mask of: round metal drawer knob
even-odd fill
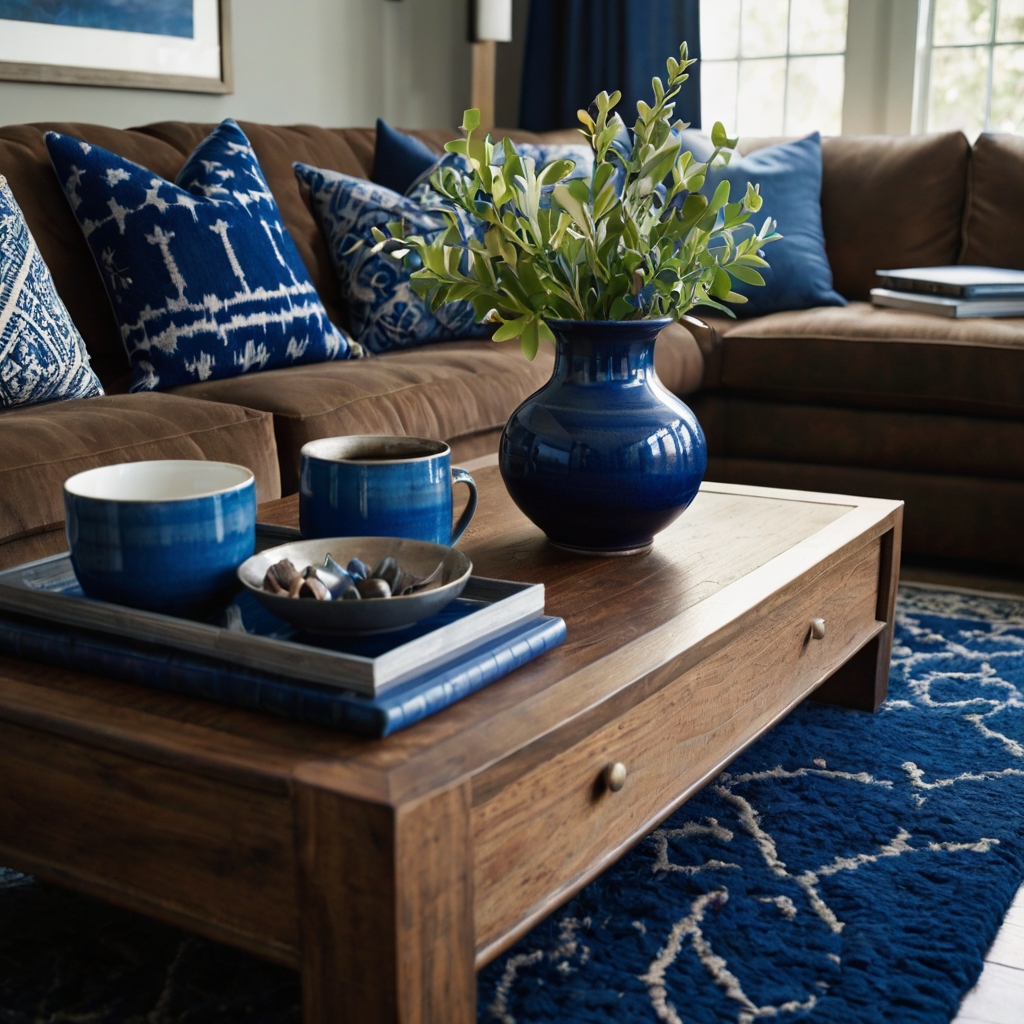
[[[811,627],[810,634],[812,639],[819,640],[825,638],[825,620],[822,618],[816,618],[811,621]]]
[[[618,792],[624,787],[627,776],[627,770],[625,765],[620,762],[614,762],[609,764],[604,768],[603,776],[606,787],[612,792]]]

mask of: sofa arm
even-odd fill
[[[692,335],[701,351],[704,361],[702,388],[717,388],[721,386],[723,341],[721,337],[712,325],[688,312],[682,316],[679,321]]]

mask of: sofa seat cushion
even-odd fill
[[[944,413],[856,408],[765,401],[719,392],[703,392],[689,401],[705,432],[710,456],[782,462],[861,467],[910,472],[1024,480],[1024,417],[1002,418]]]
[[[86,469],[115,463],[156,459],[200,459],[233,462],[247,466],[256,476],[258,501],[266,501],[281,496],[272,419],[267,414],[224,404],[195,401],[161,393],[101,396],[72,402],[57,402],[6,410],[0,416],[0,565],[5,567],[66,548],[63,537],[64,508],[62,486],[66,478]]]
[[[248,376],[186,385],[174,390],[175,395],[235,404],[273,413],[284,494],[298,489],[300,449],[304,443],[317,438],[350,434],[389,434],[432,437],[449,441],[503,427],[514,408],[549,379],[554,361],[548,345],[532,363],[523,357],[517,345],[500,345],[490,341],[440,343],[361,360],[295,367]]]
[[[784,312],[744,322],[707,318],[715,327],[719,343],[708,384],[754,396],[815,404],[980,414],[999,417],[1024,415],[1024,318],[955,320],[935,316],[875,308],[865,303],[854,303],[845,308],[828,307],[796,312]]]

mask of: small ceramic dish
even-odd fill
[[[246,560],[238,569],[238,578],[260,603],[277,617],[308,632],[358,634],[387,632],[409,626],[440,611],[462,593],[472,573],[472,564],[465,554],[449,546],[404,538],[380,537],[340,537],[297,541],[264,550]],[[402,596],[356,600],[312,600],[272,594],[262,588],[268,568],[284,559],[289,559],[300,572],[308,565],[322,566],[328,554],[343,567],[354,557],[372,567],[388,556],[394,557],[405,571],[422,577],[429,576],[442,564],[440,581],[429,589]]]

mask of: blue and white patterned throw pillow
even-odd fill
[[[0,409],[60,399],[86,398],[104,394],[103,388],[91,368],[84,342],[57,293],[51,276],[5,178],[0,174]]]
[[[349,358],[362,353],[330,320],[284,223],[249,142],[235,121],[225,120],[191,155],[173,184],[141,166],[78,139],[51,132],[45,136],[51,160],[103,278],[133,370],[132,391],[151,390],[296,364]]]
[[[294,167],[298,180],[309,187],[314,210],[319,217],[338,276],[355,338],[374,354],[440,341],[490,337],[494,326],[477,323],[472,304],[464,301],[445,304],[432,314],[427,303],[412,290],[409,270],[391,255],[370,252],[374,242],[371,229],[398,220],[404,220],[408,234],[420,234],[429,240],[447,227],[441,214],[380,185],[333,171],[296,163]]]

